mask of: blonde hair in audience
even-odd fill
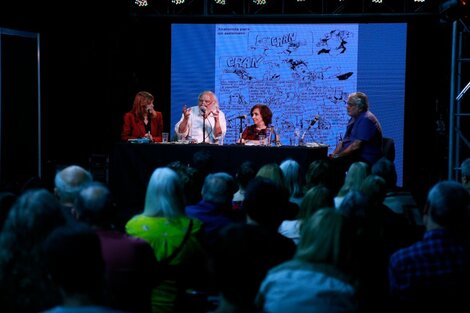
[[[288,189],[285,183],[285,180],[284,175],[280,167],[277,163],[270,163],[263,165],[258,171],[255,177],[262,177],[267,178],[274,182],[276,185],[281,186],[284,188]]]
[[[301,203],[299,216],[302,220],[306,220],[315,213],[319,210],[326,207],[334,207],[334,194],[330,189],[325,186],[321,185],[317,185],[308,190],[303,199]]]
[[[353,162],[350,166],[345,177],[345,180],[343,185],[339,191],[337,196],[342,196],[346,195],[350,190],[359,191],[362,183],[365,179],[370,173],[370,168],[368,164],[364,162]]]
[[[332,208],[323,208],[318,211],[307,220],[303,225],[301,237],[295,258],[311,263],[316,263],[329,264],[341,269],[350,267],[352,259],[353,235],[352,229],[347,224],[346,218]]]

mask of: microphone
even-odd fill
[[[201,114],[200,114],[202,117],[204,121],[205,121],[205,120],[210,114],[211,113],[207,114],[206,115],[207,109],[204,107],[200,107],[200,110]]]
[[[315,116],[313,120],[312,119],[307,129],[307,130],[311,130],[309,129],[316,124],[316,123],[320,118],[320,116],[319,115]]]
[[[320,116],[318,115],[316,115],[313,120],[311,120],[307,129],[303,134],[300,139],[303,143],[304,138],[306,134],[311,128],[312,127],[313,127],[320,118]]]
[[[229,119],[228,121],[232,121],[238,119],[243,120],[247,118],[247,115],[239,115],[241,116],[237,116]]]

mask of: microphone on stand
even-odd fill
[[[320,118],[320,116],[318,115],[312,120],[311,121],[308,127],[304,133],[302,135],[300,139],[300,140],[302,143],[306,134],[311,128],[312,127],[313,127]]]
[[[238,119],[243,120],[247,118],[247,115],[239,115],[241,116],[237,116],[230,119],[227,121],[230,121]]]
[[[205,143],[205,122],[206,116],[205,112],[206,114],[206,109],[205,107],[201,107],[200,109],[203,114],[202,113],[203,121],[203,127],[202,125],[203,131],[203,138],[202,143]]]

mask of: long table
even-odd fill
[[[274,162],[279,164],[284,160],[290,158],[296,160],[304,171],[312,161],[327,157],[327,146],[313,148],[296,146],[254,146],[232,145],[184,144],[171,143],[159,144],[116,143],[110,156],[109,183],[114,196],[120,206],[135,213],[142,212],[146,189],[150,176],[155,169],[175,161],[179,161],[189,165],[193,164],[193,155],[200,150],[206,150],[213,158],[214,171],[222,171],[234,175],[241,163],[248,160],[253,162],[255,166],[260,167],[265,164]]]

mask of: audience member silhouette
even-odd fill
[[[248,313],[253,312],[259,312],[255,306],[255,299],[261,282],[264,278],[268,270],[277,265],[292,258],[294,250],[282,249],[278,247],[285,245],[285,238],[278,234],[272,232],[267,229],[256,225],[238,224],[233,224],[224,228],[221,232],[212,255],[212,265],[217,288],[220,294],[220,303],[215,312],[243,312]]]
[[[359,190],[361,185],[364,180],[370,173],[370,168],[368,164],[364,162],[355,162],[350,165],[345,177],[344,183],[338,192],[337,196],[335,198],[335,207],[338,208],[343,200],[344,196],[350,191]]]
[[[131,312],[151,312],[151,292],[154,281],[152,275],[157,269],[157,263],[153,251],[149,243],[139,238],[128,236],[124,233],[114,229],[113,221],[116,214],[116,210],[110,190],[104,184],[97,182],[92,182],[81,190],[77,196],[75,207],[73,212],[77,220],[90,225],[98,234],[101,244],[102,255],[106,266],[106,286],[108,290],[106,297],[106,304],[113,308]]]
[[[334,172],[331,163],[330,159],[320,159],[311,162],[308,167],[307,171],[305,175],[305,179],[304,194],[311,188],[318,185],[323,185],[327,187],[331,190],[336,194],[337,192],[344,182],[344,174],[342,179],[335,179]]]
[[[85,312],[108,313],[116,313],[120,312],[103,306],[105,279],[105,266],[101,251],[100,239],[94,230],[86,226],[77,224],[73,226],[66,226],[60,227],[53,231],[44,243],[45,258],[49,274],[52,280],[60,289],[62,297],[62,304],[43,312],[44,313],[68,313]]]
[[[236,221],[229,218],[229,214],[232,208],[232,199],[235,188],[235,183],[233,177],[226,173],[221,172],[210,174],[206,177],[202,190],[202,199],[198,204],[187,206],[185,209],[186,214],[190,217],[202,221],[204,233],[204,242],[207,249],[214,243],[217,238],[218,232],[225,226]]]
[[[318,185],[313,187],[306,193],[300,206],[300,209],[297,220],[284,220],[279,228],[279,233],[293,240],[297,245],[300,239],[300,234],[303,223],[307,220],[317,211],[322,208],[329,207],[334,207],[334,195],[332,191],[323,185]]]
[[[382,311],[387,308],[388,288],[387,267],[390,254],[403,245],[402,240],[410,235],[408,224],[404,220],[402,224],[396,223],[393,219],[393,212],[384,205],[383,201],[386,191],[386,184],[384,179],[376,175],[369,175],[362,183],[359,190],[367,199],[367,204],[357,207],[364,215],[360,217],[361,221],[358,225],[357,242],[357,276],[359,283],[358,293],[360,312],[373,312]]]
[[[0,295],[1,311],[6,313],[13,312],[38,312],[57,305],[60,300],[59,290],[49,280],[42,247],[43,242],[54,229],[65,224],[66,220],[61,207],[54,195],[45,189],[31,189],[20,195],[12,207],[0,234]]]
[[[152,174],[148,184],[143,212],[130,219],[126,225],[126,231],[129,235],[141,238],[149,242],[160,265],[166,264],[173,267],[167,267],[169,273],[168,277],[163,277],[152,293],[152,311],[161,312],[174,312],[179,301],[178,297],[189,287],[206,283],[200,279],[207,267],[207,258],[201,242],[202,232],[202,222],[196,219],[191,219],[184,213],[184,195],[183,184],[179,175],[169,168],[163,167],[155,170]]]
[[[346,218],[332,208],[325,208],[316,212],[304,225],[298,248],[293,260],[282,263],[270,270],[260,286],[257,302],[265,312],[356,312],[356,292],[350,270],[350,264],[352,260],[354,249],[353,241],[354,235],[354,229],[350,227]]]
[[[245,196],[246,188],[248,184],[256,175],[256,169],[254,163],[250,161],[245,161],[240,164],[235,176],[235,179],[238,185],[238,190],[234,194],[232,200],[232,211],[230,217],[236,221],[242,222],[246,221],[246,214],[243,208],[242,204]]]
[[[279,165],[275,163],[267,163],[260,168],[257,173],[255,177],[261,177],[269,179],[273,182],[278,186],[278,191],[289,200],[287,204],[284,208],[282,212],[283,213],[282,220],[291,220],[295,219],[299,210],[299,206],[295,203],[289,201],[290,197],[289,190],[287,187],[284,175]]]
[[[268,178],[260,177],[256,177],[249,182],[246,191],[243,206],[247,215],[247,223],[252,224],[257,224],[270,229],[276,233],[283,219],[284,211],[288,205],[288,195],[279,191],[281,187]]]
[[[166,166],[171,169],[177,173],[180,177],[183,183],[183,187],[185,199],[186,204],[193,204],[198,203],[201,199],[201,191],[202,187],[201,176],[203,180],[204,175],[203,177],[198,170],[193,167],[183,163],[180,161],[174,161]]]
[[[266,228],[272,232],[280,235],[278,232],[279,227],[284,219],[284,211],[289,205],[288,195],[279,191],[280,187],[267,178],[260,177],[256,177],[251,180],[247,187],[243,206],[247,215],[247,223],[257,225],[261,227]],[[280,237],[285,243],[279,246],[279,249],[283,249],[286,254],[293,253],[296,248],[295,243],[290,239],[281,235]]]
[[[394,163],[386,158],[381,158],[371,167],[371,173],[379,176],[385,179],[387,190],[386,196],[383,203],[394,212],[401,215],[408,220],[408,223],[414,225],[423,225],[421,211],[415,199],[411,193],[407,191],[397,187],[397,175]]]
[[[238,190],[234,194],[232,201],[237,202],[241,202],[244,200],[244,196],[246,187],[251,180],[256,176],[256,171],[254,163],[250,161],[245,161],[241,163],[237,171],[235,178],[238,185]]]
[[[470,195],[463,185],[454,181],[441,181],[432,187],[428,194],[424,212],[424,222],[426,229],[423,239],[408,247],[395,252],[390,258],[389,269],[390,291],[394,301],[394,313],[406,308],[407,310],[459,312],[468,305],[468,290],[470,290],[470,267],[468,229],[468,222],[470,206]]]
[[[93,178],[90,172],[86,170],[82,167],[77,165],[71,165],[57,172],[55,176],[54,185],[54,192],[57,197],[59,201],[63,206],[64,211],[67,218],[73,219],[71,215],[74,204],[77,196],[80,191],[84,186],[93,181]]]
[[[290,201],[300,206],[304,195],[303,188],[303,184],[302,175],[299,163],[296,161],[291,159],[287,159],[280,163],[280,168],[283,173],[285,182],[290,194]]]

